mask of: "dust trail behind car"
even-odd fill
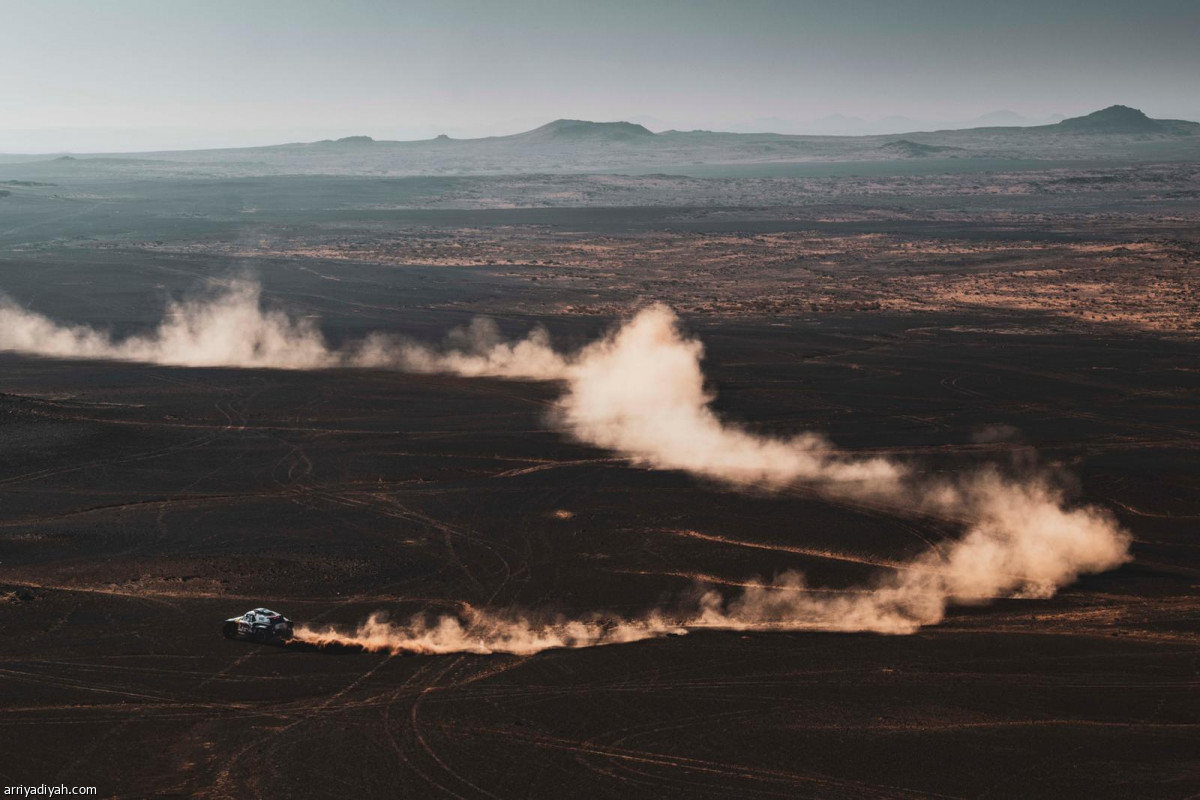
[[[798,572],[755,581],[740,595],[727,599],[714,590],[703,590],[681,610],[656,609],[636,617],[615,619],[603,613],[538,621],[536,614],[468,610],[463,616],[418,617],[396,624],[377,614],[353,632],[299,628],[296,637],[311,643],[338,642],[382,650],[421,652],[534,652],[555,647],[579,647],[626,642],[696,629],[867,631],[904,634],[941,621],[950,605],[982,603],[1000,597],[1048,597],[1083,574],[1109,570],[1127,561],[1130,538],[1104,510],[1072,504],[1050,477],[1036,472],[1012,478],[988,467],[951,478],[928,478],[915,465],[843,452],[819,434],[806,432],[787,437],[763,436],[717,416],[701,365],[703,345],[682,333],[675,313],[661,304],[644,308],[604,337],[574,353],[558,353],[542,329],[518,341],[504,341],[486,321],[452,334],[440,348],[376,333],[337,349],[329,347],[315,323],[262,307],[259,287],[239,281],[213,297],[170,305],[168,317],[151,333],[119,340],[86,326],[61,325],[9,302],[0,311],[0,347],[45,356],[118,359],[165,364],[299,369],[361,367],[563,382],[565,389],[551,413],[551,421],[569,437],[617,452],[646,468],[678,470],[732,486],[777,489],[799,485],[843,501],[871,503],[902,515],[928,515],[957,522],[964,532],[959,540],[937,545],[851,594],[833,597],[812,591]]]

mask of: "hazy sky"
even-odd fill
[[[1002,108],[1030,115],[1082,113],[1117,102],[1140,107],[1155,117],[1200,115],[1200,0],[831,0],[827,2],[752,0],[389,0],[0,0],[5,69],[0,74],[0,150],[113,149],[114,129],[144,129],[127,137],[130,147],[251,143],[359,132],[382,138],[417,138],[443,131],[460,136],[515,132],[560,117],[602,120],[635,119],[652,128],[803,128],[803,122],[836,113],[872,118],[894,115],[959,121]]]

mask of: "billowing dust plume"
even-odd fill
[[[769,581],[756,581],[731,599],[710,588],[678,602],[674,610],[657,609],[636,618],[539,619],[535,616],[474,610],[429,619],[420,614],[404,622],[392,622],[378,613],[353,632],[299,627],[296,637],[308,643],[349,645],[380,652],[446,653],[451,652],[528,654],[551,648],[574,648],[630,642],[700,629],[751,631],[808,630],[905,634],[941,621],[952,604],[977,604],[1003,597],[1047,598],[1082,574],[1109,570],[1127,560],[1128,537],[1103,511],[1088,507],[1068,508],[1059,492],[1039,480],[1016,484],[990,472],[981,472],[954,489],[942,487],[938,505],[952,504],[970,520],[963,538],[938,545],[859,589],[832,592],[808,586],[800,572],[788,571]]]
[[[557,353],[542,329],[517,342],[503,341],[493,323],[477,321],[436,349],[383,334],[331,349],[314,323],[262,308],[258,286],[237,282],[210,299],[171,304],[163,322],[151,333],[118,340],[93,328],[59,324],[7,301],[0,303],[0,348],[54,357],[116,359],[173,365],[287,368],[369,367],[563,382],[565,390],[554,411],[555,422],[577,440],[619,453],[650,468],[680,470],[730,484],[777,488],[799,485],[845,500],[869,502],[905,515],[932,515],[962,524],[962,538],[940,544],[855,591],[830,592],[807,586],[802,575],[791,571],[759,582],[730,599],[711,589],[638,618],[543,619],[471,609],[459,614],[395,622],[377,614],[353,633],[300,628],[298,638],[313,642],[339,642],[379,650],[437,653],[454,651],[528,653],[554,647],[580,647],[631,641],[696,629],[868,631],[903,634],[942,620],[949,605],[985,602],[1000,597],[1048,597],[1083,574],[1107,570],[1126,562],[1129,537],[1102,509],[1071,505],[1046,475],[1034,475],[1017,480],[985,468],[954,479],[929,479],[911,466],[880,458],[854,458],[812,432],[788,437],[765,436],[722,420],[713,410],[701,366],[702,344],[681,334],[676,316],[663,305],[648,307],[603,338],[571,354]]]
[[[303,626],[296,629],[295,638],[301,642],[321,646],[334,645],[356,647],[373,652],[440,654],[462,652],[480,654],[504,653],[526,655],[549,649],[589,647],[610,644],[628,643],[667,635],[687,633],[687,627],[656,611],[632,620],[614,620],[598,614],[578,619],[555,617],[536,622],[530,615],[495,613],[468,607],[456,615],[445,614],[430,619],[423,615],[415,616],[405,623],[392,623],[384,613],[374,613],[352,633],[341,632],[331,627],[320,629]]]
[[[537,328],[525,339],[511,344],[502,340],[494,321],[475,319],[468,328],[452,331],[443,349],[435,349],[386,334],[374,334],[340,348],[332,348],[312,319],[294,317],[281,310],[264,307],[260,285],[248,280],[232,280],[219,283],[213,292],[187,300],[169,302],[161,322],[150,332],[120,338],[92,326],[60,323],[22,306],[0,293],[0,349],[53,358],[113,360],[159,364],[164,366],[312,369],[344,367],[390,368],[421,372],[451,372],[468,376],[494,376],[550,380],[564,377],[565,360],[551,349],[546,331]]]
[[[122,360],[176,366],[216,367],[221,366],[303,369],[337,366],[340,356],[330,351],[315,324],[305,319],[294,319],[283,312],[262,309],[259,285],[237,280],[226,285],[220,293],[211,297],[170,303],[160,324],[151,332],[120,339],[90,326],[62,324],[23,308],[8,298],[0,296],[0,349],[58,358]]]

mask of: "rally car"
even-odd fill
[[[264,642],[286,641],[293,636],[293,624],[291,620],[269,609],[257,608],[237,617],[226,620],[222,630],[224,637],[231,639],[250,639],[257,642]]]

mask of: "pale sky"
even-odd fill
[[[639,121],[651,128],[802,129],[805,122],[836,113],[874,119],[897,114],[924,120],[963,120],[1003,108],[1029,116],[1084,113],[1115,103],[1133,105],[1156,117],[1200,117],[1200,3],[1195,0],[839,0],[831,2],[752,0],[389,0],[0,0],[5,69],[0,72],[0,151],[136,149],[267,143],[361,133],[381,138],[423,138],[441,132],[462,137],[517,132],[556,118]]]

